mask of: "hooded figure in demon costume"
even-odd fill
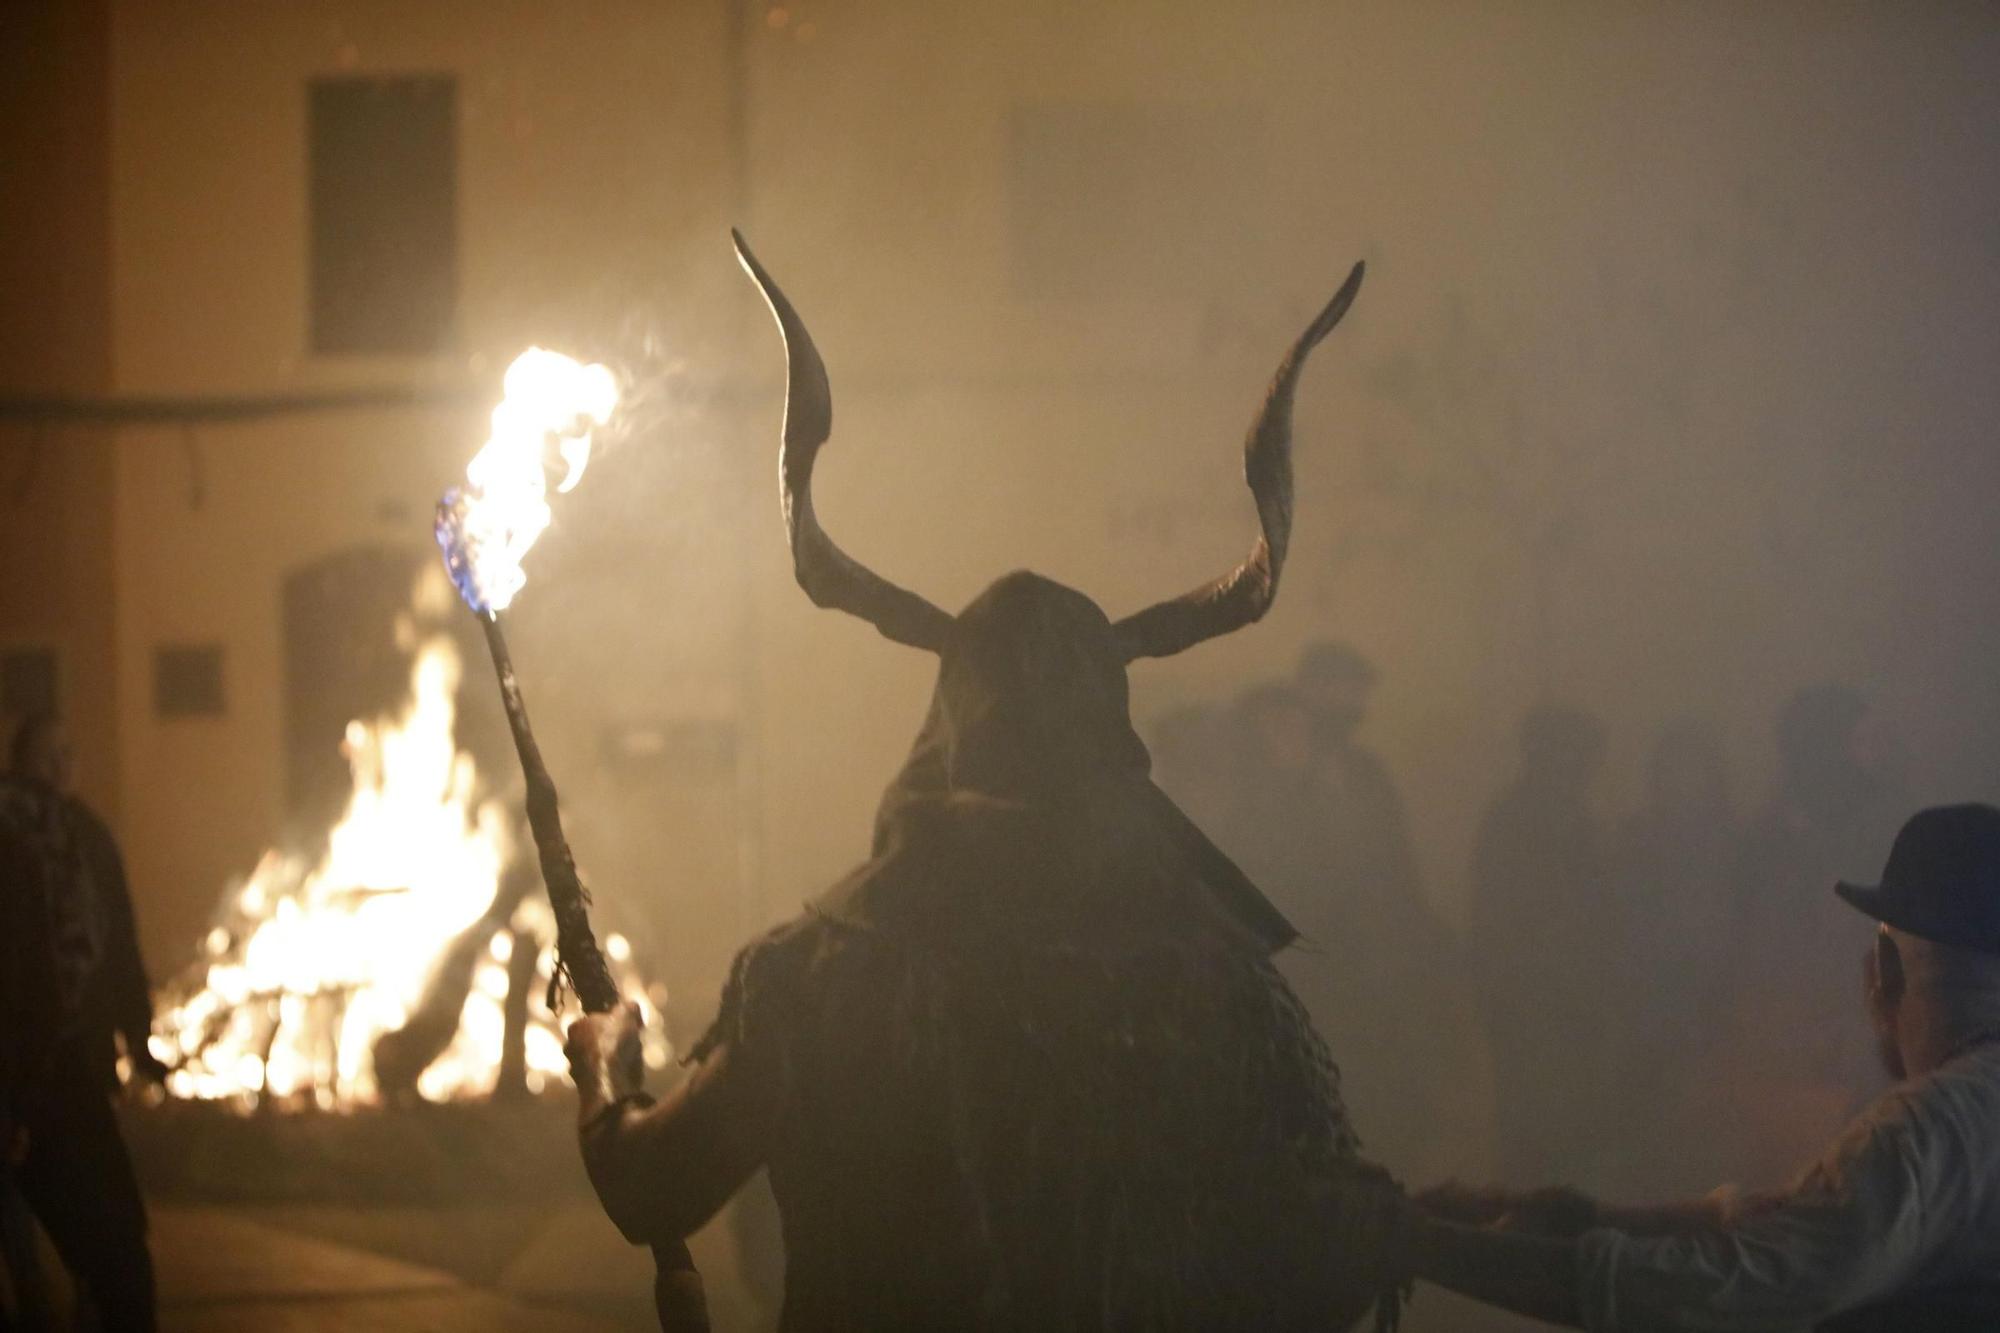
[[[1028,572],[1006,575],[954,617],[855,563],[818,526],[809,489],[815,458],[832,427],[827,374],[798,315],[738,237],[739,254],[779,321],[790,362],[781,476],[797,579],[815,602],[866,618],[891,640],[937,653],[942,664],[929,717],[879,810],[872,859],[740,955],[689,1079],[657,1105],[640,1093],[634,1012],[581,1019],[570,1033],[584,1160],[609,1215],[635,1243],[674,1240],[702,1225],[759,1166],[768,1165],[787,1250],[783,1329],[1342,1329],[1372,1307],[1392,1323],[1397,1283],[1382,1261],[1400,1194],[1381,1172],[1359,1161],[1328,1052],[1270,959],[1297,934],[1255,886],[1150,781],[1148,754],[1128,720],[1127,663],[1168,655],[1258,619],[1273,601],[1291,524],[1290,414],[1302,361],[1344,314],[1362,280],[1360,265],[1286,356],[1245,448],[1263,532],[1248,561],[1219,580],[1114,624],[1088,597]]]

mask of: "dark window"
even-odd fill
[[[225,711],[221,647],[217,645],[160,647],[156,649],[154,665],[155,704],[157,715],[166,718],[217,715]]]
[[[354,780],[342,743],[349,721],[399,713],[409,699],[412,655],[395,625],[410,614],[413,587],[420,574],[442,569],[417,548],[364,545],[343,549],[292,569],[282,584],[283,704],[286,826],[298,837],[314,840],[339,821],[352,793]],[[469,688],[461,687],[455,740],[476,758],[482,771],[511,772],[496,765],[514,763],[511,742],[491,684],[472,675]],[[456,616],[442,622],[456,636],[464,663],[477,666],[486,651],[468,616]]]
[[[457,294],[455,80],[449,76],[318,79],[309,84],[311,300],[311,345],[323,354],[426,354],[447,347],[453,335]]]
[[[56,655],[51,648],[10,648],[0,652],[0,715],[16,720],[39,715],[58,714],[60,704]]]

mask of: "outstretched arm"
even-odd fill
[[[1716,1230],[1729,1225],[1744,1215],[1743,1206],[1720,1192],[1694,1198],[1656,1204],[1629,1206],[1598,1203],[1591,1226],[1612,1228],[1633,1236],[1660,1237],[1701,1230]]]
[[[1518,1234],[1419,1217],[1410,1224],[1407,1261],[1415,1276],[1484,1303],[1565,1327],[1581,1327],[1581,1315],[1576,1295],[1577,1244],[1572,1240]]]
[[[1455,1181],[1435,1186],[1415,1196],[1415,1204],[1434,1220],[1555,1239],[1573,1239],[1590,1229],[1607,1227],[1638,1236],[1662,1236],[1726,1226],[1759,1208],[1726,1188],[1698,1198],[1630,1206],[1605,1203],[1573,1188],[1561,1186],[1524,1191],[1468,1186]]]
[[[1605,1205],[1578,1190],[1560,1186],[1525,1192],[1468,1187],[1453,1182],[1424,1192],[1413,1201],[1420,1214],[1409,1226],[1407,1262],[1416,1276],[1475,1300],[1565,1327],[1583,1327],[1583,1313],[1578,1296],[1579,1236],[1596,1227],[1615,1227],[1636,1234],[1668,1234],[1720,1224],[1725,1208],[1715,1196],[1673,1204],[1628,1208]]]
[[[682,1084],[656,1103],[641,1090],[637,1010],[628,1004],[606,1015],[585,1016],[570,1027],[567,1049],[579,1093],[579,1139],[586,1168],[605,1210],[629,1241],[654,1244],[683,1239],[709,1220],[764,1162],[777,1104],[773,1080],[760,1076],[724,1042],[709,1052]]]
[[[1719,1193],[1694,1203],[1636,1210],[1602,1209],[1574,1191],[1542,1191],[1539,1196],[1461,1191],[1423,1196],[1432,1213],[1411,1224],[1408,1261],[1417,1275],[1483,1301],[1548,1320],[1595,1329],[1677,1327],[1740,1331],[1813,1327],[1832,1316],[1903,1292],[1934,1258],[1941,1243],[1973,1224],[1957,1200],[1971,1195],[1943,1182],[1962,1169],[1961,1158],[1926,1150],[1921,1088],[1890,1093],[1847,1131],[1823,1160],[1782,1193],[1738,1203]],[[1568,1204],[1537,1223],[1531,1202]]]

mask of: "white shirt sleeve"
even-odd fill
[[[1921,1134],[1907,1097],[1893,1092],[1852,1126],[1827,1155],[1781,1194],[1764,1199],[1725,1226],[1660,1237],[1639,1237],[1604,1228],[1585,1233],[1578,1250],[1578,1300],[1585,1327],[1595,1333],[1782,1333],[1807,1329],[1828,1316],[1894,1293],[1919,1271],[1937,1245],[1942,1220],[1925,1217]]]

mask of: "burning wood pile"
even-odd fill
[[[197,962],[162,994],[152,1046],[170,1068],[170,1096],[273,1108],[343,1110],[413,1100],[441,1102],[538,1092],[564,1075],[563,1036],[545,1000],[555,968],[553,914],[537,888],[532,848],[524,847],[501,801],[484,795],[472,758],[457,745],[454,728],[461,658],[448,635],[419,635],[413,618],[400,626],[414,657],[407,700],[396,715],[349,723],[343,747],[354,779],[346,810],[316,857],[273,849],[224,897]],[[604,947],[620,993],[646,1011],[646,1063],[661,1068],[671,1057],[658,1015],[666,996],[641,978],[626,936],[609,934]],[[448,604],[451,594],[440,575],[420,589],[419,603]]]

